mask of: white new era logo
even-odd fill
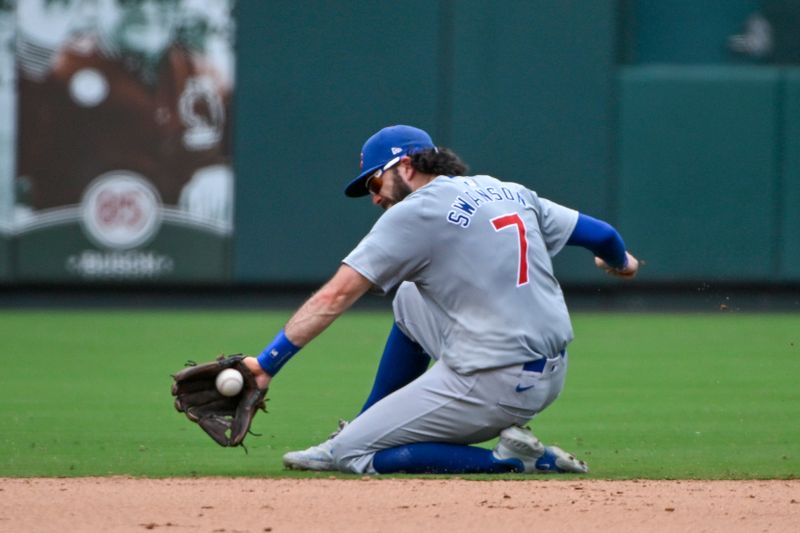
[[[402,148],[396,147],[392,147],[391,150],[392,154],[395,155],[402,152],[403,151]]]

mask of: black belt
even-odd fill
[[[547,362],[559,357],[563,358],[565,355],[565,351],[563,350],[555,357],[550,359],[546,358],[542,358],[523,364],[523,370],[533,372],[543,372]]]

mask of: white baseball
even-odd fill
[[[239,394],[243,386],[243,378],[240,372],[231,368],[229,368],[222,371],[217,375],[215,383],[217,390],[224,396],[232,397]]]

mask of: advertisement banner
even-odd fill
[[[26,0],[16,4],[17,135],[12,214],[15,280],[23,281],[228,281],[230,277],[234,177],[230,133],[234,73],[232,0]]]
[[[10,279],[11,269],[11,248],[13,197],[16,125],[16,91],[14,45],[15,29],[15,18],[14,3],[10,0],[0,0],[0,284]]]

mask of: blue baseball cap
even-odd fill
[[[359,197],[367,195],[366,179],[379,169],[391,167],[403,156],[411,154],[424,149],[436,148],[429,134],[422,130],[411,126],[403,125],[394,125],[382,129],[373,135],[364,143],[361,154],[361,173],[346,186],[345,193],[348,197]]]

